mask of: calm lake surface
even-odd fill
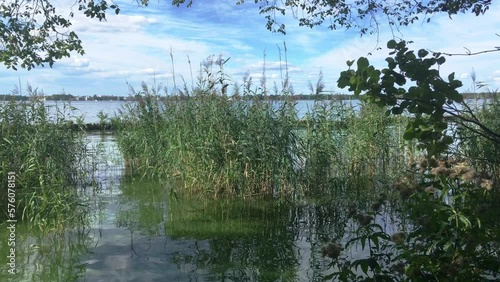
[[[357,202],[361,210],[370,204],[344,199],[304,200],[298,203],[292,203],[285,200],[223,200],[207,202],[196,198],[177,198],[167,186],[123,177],[123,164],[113,136],[107,135],[92,135],[88,137],[90,147],[102,157],[96,159],[94,166],[98,169],[95,180],[102,185],[99,190],[85,189],[80,194],[92,208],[89,226],[66,231],[64,235],[41,235],[35,228],[28,232],[27,227],[19,224],[16,231],[17,274],[13,276],[7,275],[7,260],[5,256],[0,257],[0,281],[198,281],[323,281],[324,276],[333,271],[329,266],[330,258],[322,257],[321,247],[333,237],[344,243],[355,235],[354,231],[358,224],[347,216],[348,203]],[[396,232],[400,225],[390,211],[386,211],[374,220],[390,232]],[[368,255],[360,247],[347,250],[344,254],[355,259]],[[3,227],[0,240],[7,240],[7,234]]]
[[[7,274],[7,259],[5,255],[0,256],[0,281],[203,281],[324,281],[325,276],[335,271],[329,266],[331,259],[321,255],[321,247],[333,238],[343,244],[356,236],[355,231],[359,224],[348,216],[348,206],[354,203],[360,211],[368,210],[372,202],[367,197],[304,199],[296,203],[276,199],[224,200],[207,202],[196,198],[178,198],[168,186],[124,177],[123,160],[112,135],[88,135],[89,151],[94,152],[96,173],[94,179],[88,179],[99,183],[99,189],[82,189],[81,196],[91,207],[90,226],[68,230],[63,234],[43,235],[35,228],[28,231],[27,225],[18,224],[16,230],[16,275],[12,276]],[[70,103],[84,115],[84,122],[98,122],[97,114],[101,111],[111,117],[125,102],[111,101],[82,101]],[[389,235],[404,229],[404,224],[398,221],[398,213],[385,206],[375,219],[375,223],[380,224]],[[367,252],[358,246],[344,251],[342,255],[355,259],[367,256]],[[297,106],[299,116],[304,115],[313,105],[315,101],[298,101]],[[4,225],[0,234],[1,242],[7,242],[8,233]],[[2,254],[7,254],[2,243]],[[56,102],[46,102],[50,105]]]
[[[115,116],[116,113],[127,103],[132,103],[134,102],[118,101],[72,101],[69,105],[77,109],[74,113],[71,114],[71,119],[75,119],[77,117],[82,117],[85,123],[99,123],[98,114],[101,112],[110,118]],[[298,100],[296,103],[297,114],[300,119],[302,117],[311,110],[316,102],[312,100]],[[360,106],[360,100],[347,100],[343,101],[344,105],[354,108],[355,110],[359,110]],[[477,106],[480,107],[485,103],[490,102],[487,100],[480,99],[476,101],[471,99],[466,101],[471,107]],[[45,101],[46,106],[53,106],[57,105],[61,107],[68,102]],[[273,104],[279,105],[280,102],[274,101]],[[456,105],[460,110],[461,106]]]
[[[118,101],[78,101],[66,102],[46,101],[45,104],[47,106],[54,106],[63,107],[63,105],[68,104],[77,109],[72,115],[71,118],[74,119],[81,116],[85,123],[98,123],[99,121],[98,114],[101,112],[106,115],[110,118],[115,116],[116,113],[127,103],[132,103],[134,102]],[[315,101],[311,100],[299,100],[296,105],[297,113],[299,117],[303,117],[314,105]],[[351,105],[354,107],[359,107],[359,101],[354,100],[352,101],[343,101],[347,105]],[[281,102],[272,102],[277,105]]]

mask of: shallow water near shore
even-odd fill
[[[123,166],[113,136],[89,136],[89,147],[107,156],[94,162],[97,169],[95,180],[100,183],[100,190],[86,189],[81,194],[92,208],[89,216],[90,224],[59,233],[49,234],[39,232],[36,227],[29,230],[20,224],[16,231],[16,275],[7,274],[7,257],[1,257],[0,281],[322,281],[324,276],[332,271],[329,267],[330,258],[321,256],[321,247],[331,239],[346,242],[358,224],[347,218],[347,206],[358,199],[338,199],[304,200],[295,203],[284,199],[225,199],[208,201],[193,197],[183,197],[172,193],[171,187],[157,183],[125,178],[123,174]],[[396,229],[397,220],[387,212],[375,221],[389,232]],[[348,251],[353,258],[363,256],[362,248],[355,248]],[[2,242],[6,241],[6,229],[2,228]]]

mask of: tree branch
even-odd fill
[[[464,53],[454,53],[440,52],[436,52],[428,49],[428,51],[429,51],[435,54],[438,53],[443,55],[452,56],[470,56],[482,54],[486,53],[499,52],[500,50],[500,46],[496,47],[494,47],[495,49],[486,50],[475,52],[471,52],[468,48],[464,47],[465,50],[466,48],[466,52]]]

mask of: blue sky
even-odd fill
[[[13,71],[2,67],[0,71],[0,93],[9,93],[20,81],[23,89],[28,83],[48,94],[63,93],[78,95],[120,95],[125,96],[129,94],[127,83],[139,90],[142,81],[152,85],[154,79],[172,91],[173,79],[170,52],[173,56],[176,81],[178,87],[182,84],[181,76],[191,88],[191,68],[195,81],[201,62],[209,59],[230,58],[223,70],[229,75],[232,81],[241,84],[243,74],[249,73],[256,88],[260,83],[265,55],[267,87],[272,90],[274,81],[281,86],[279,45],[281,49],[281,67],[285,65],[284,41],[287,48],[286,52],[289,76],[296,93],[309,93],[307,81],[317,82],[319,71],[323,72],[326,90],[341,93],[348,93],[335,87],[340,71],[347,69],[345,62],[372,53],[368,60],[379,67],[385,67],[384,59],[388,54],[386,49],[374,50],[377,46],[377,35],[360,37],[356,31],[334,31],[321,27],[312,29],[298,26],[298,22],[291,18],[280,18],[287,26],[287,35],[272,33],[265,28],[266,20],[252,1],[246,1],[245,5],[235,6],[235,1],[195,1],[192,8],[170,6],[170,1],[152,1],[149,7],[139,7],[133,0],[117,1],[121,9],[120,16],[108,15],[107,23],[86,18],[75,11],[73,26],[82,41],[86,52],[84,56],[75,55],[57,62],[53,68],[39,68],[29,71]],[[496,0],[487,13],[479,18],[469,14],[454,16],[451,21],[446,15],[432,17],[431,23],[418,23],[401,29],[397,36],[414,41],[412,45],[414,49],[424,48],[440,52],[465,53],[464,46],[474,52],[493,48],[500,45],[500,38],[494,33],[500,33],[500,4]],[[478,81],[484,81],[491,90],[500,89],[500,52],[476,56],[461,56],[447,57],[447,63],[440,68],[443,77],[454,71],[464,84],[462,91],[472,90],[470,74],[474,70]],[[389,28],[382,26],[379,36],[379,47],[385,47],[385,42],[393,37]],[[61,8],[61,13],[67,15],[70,11],[70,1],[56,0],[55,5]]]

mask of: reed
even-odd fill
[[[401,172],[410,167],[411,163],[418,153],[415,144],[403,140],[402,135],[404,131],[405,117],[388,118],[385,114],[385,109],[360,101],[359,105],[337,100],[317,101],[303,120],[305,131],[302,139],[303,157],[305,161],[304,178],[305,183],[310,186],[309,191],[322,194],[330,192],[337,194],[348,192],[355,192],[359,196],[375,189],[382,189],[379,193],[386,193],[382,188],[393,178],[398,176]]]
[[[500,143],[495,140],[490,139],[477,133],[478,126],[474,126],[469,128],[458,126],[457,132],[458,136],[458,144],[456,154],[470,161],[473,167],[476,171],[489,176],[496,184],[500,179]],[[474,111],[469,113],[476,115],[483,125],[495,132],[500,132],[500,121],[497,119],[500,114],[500,97],[497,92],[493,92],[488,95],[490,99],[484,99],[482,107],[473,107]]]
[[[205,67],[196,87],[191,90],[185,85],[182,91],[174,90],[172,95],[159,85],[149,87],[144,83],[140,91],[131,91],[139,102],[127,104],[113,120],[117,130],[117,141],[126,161],[128,174],[179,183],[172,188],[186,193],[216,197],[231,195],[247,196],[256,195],[300,197],[308,193],[317,194],[346,191],[347,184],[358,192],[377,186],[377,181],[396,174],[398,170],[408,167],[408,157],[404,152],[413,152],[413,145],[402,140],[404,118],[386,118],[383,110],[363,103],[359,111],[340,101],[318,101],[304,118],[298,117],[293,96],[282,89],[282,101],[267,101],[265,89],[252,89],[249,83],[242,89],[244,100],[226,95],[229,82],[221,65],[216,73],[213,66]]]
[[[72,129],[68,118],[73,114],[70,106],[48,108],[38,97],[37,90],[27,87],[30,94],[30,101],[3,101],[0,105],[0,177],[1,187],[7,187],[7,176],[9,172],[16,174],[15,190],[16,218],[31,223],[30,226],[43,228],[56,229],[60,228],[70,221],[80,222],[84,220],[85,208],[77,196],[77,185],[86,179],[85,158],[86,149],[83,130]],[[7,193],[0,193],[0,202],[7,203]],[[1,214],[2,219],[6,219],[5,209]]]
[[[290,150],[296,143],[293,139],[295,113],[290,111],[291,105],[287,102],[275,109],[270,103],[259,101],[250,102],[234,102],[226,96],[207,94],[200,91],[187,99],[170,99],[164,102],[158,101],[155,94],[145,93],[141,101],[128,109],[116,122],[121,124],[117,139],[128,165],[129,169],[144,176],[157,177],[164,179],[174,176],[181,180],[185,188],[194,193],[200,190],[216,195],[231,193],[252,194],[283,192],[287,190],[293,176],[293,160]],[[159,108],[166,109],[160,112]]]

